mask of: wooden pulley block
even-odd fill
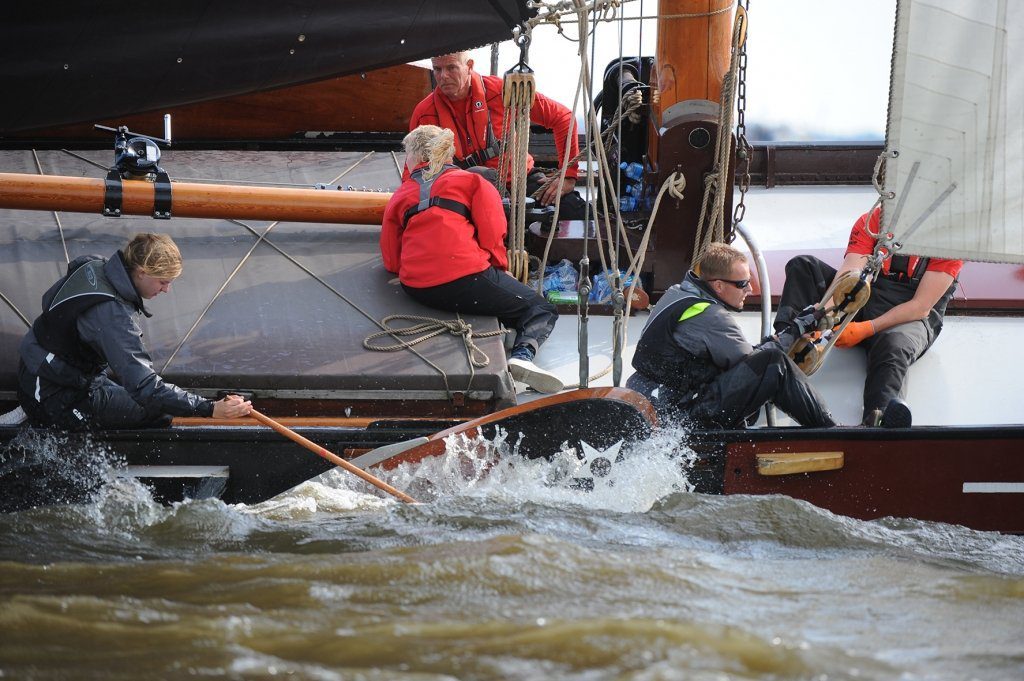
[[[851,270],[836,279],[826,292],[819,304],[826,311],[818,325],[818,332],[813,338],[800,338],[789,349],[788,354],[802,371],[809,376],[819,369],[823,363],[826,355],[846,327],[867,302],[870,297],[871,289],[870,280],[866,277],[862,279],[860,271]]]
[[[534,76],[531,71],[530,73],[506,73],[504,77],[503,94],[504,107],[522,106],[532,107],[536,94],[536,84]]]

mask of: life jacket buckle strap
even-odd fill
[[[432,207],[437,207],[457,213],[471,222],[471,209],[466,205],[458,201],[442,197],[430,196],[429,195],[433,190],[433,183],[444,173],[455,168],[449,165],[442,170],[438,175],[428,180],[423,179],[421,170],[414,171],[410,176],[420,185],[421,197],[427,196],[430,198],[423,198],[415,205],[406,210],[403,216],[402,225],[404,229],[412,217]]]

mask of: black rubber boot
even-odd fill
[[[888,403],[882,415],[881,426],[885,428],[907,428],[912,426],[912,414],[909,405],[903,400],[899,398],[893,398]]]

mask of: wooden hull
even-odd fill
[[[979,530],[1024,533],[1024,426],[984,427],[919,427],[897,430],[858,428],[823,429],[769,428],[701,433],[688,443],[698,454],[697,461],[685,471],[699,494],[779,494],[803,500],[837,514],[865,520],[893,517],[959,524]],[[444,453],[440,441],[432,441],[374,464],[385,469]],[[609,441],[601,441],[600,449],[613,444]]]
[[[226,503],[258,504],[332,468],[332,464],[267,428],[259,425],[217,425],[206,419],[204,425],[176,425],[168,429],[111,431],[92,434],[71,434],[0,427],[0,511],[13,511],[34,506],[87,501],[103,482],[106,462],[151,486],[158,501],[171,502],[191,498],[219,497]],[[654,411],[644,398],[624,388],[598,388],[561,393],[460,424],[421,420],[380,420],[361,426],[294,427],[295,431],[340,457],[352,459],[379,447],[429,435],[427,450],[411,449],[402,460],[414,461],[444,452],[444,438],[455,433],[492,436],[500,426],[513,441],[520,439],[520,453],[531,458],[551,456],[566,442],[584,440],[598,448],[617,441],[647,437],[654,424]],[[401,462],[395,459],[384,466],[390,468]],[[111,455],[100,460],[100,451]]]
[[[894,430],[868,428],[812,429],[779,428],[706,434],[693,448],[701,454],[691,476],[698,492],[717,494],[779,494],[801,499],[838,514],[866,520],[897,517],[958,524],[981,530],[1024,533],[1024,425],[971,427],[918,427]],[[811,454],[838,454],[838,468],[800,472],[801,467],[814,467]],[[771,471],[767,462],[782,459],[793,464],[792,472]]]
[[[622,440],[631,441],[647,437],[657,421],[653,407],[639,394],[625,388],[593,388],[552,395],[522,406],[485,416],[436,433],[420,446],[379,461],[367,461],[364,465],[390,469],[408,463],[418,463],[426,458],[443,454],[445,450],[445,439],[458,433],[470,438],[481,437],[492,440],[500,429],[513,435],[509,442],[516,442],[515,433],[522,434],[517,443],[519,455],[529,459],[547,458],[559,451],[564,442],[578,449],[580,441],[601,450]]]
[[[702,433],[688,443],[699,455],[685,472],[699,494],[780,494],[803,500],[835,513],[864,520],[894,517],[958,524],[980,530],[1024,534],[1024,426],[919,427],[897,430],[858,428],[822,429],[772,428]],[[555,395],[463,423],[431,421],[374,421],[358,426],[295,426],[303,436],[369,470],[386,470],[445,453],[445,438],[457,433],[493,439],[499,427],[519,444],[519,453],[529,458],[548,457],[563,448],[584,442],[601,451],[621,440],[632,441],[646,438],[655,422],[650,405],[634,392],[619,388],[597,388]],[[178,425],[166,430],[108,432],[92,436],[74,435],[58,449],[77,458],[99,446],[113,453],[163,501],[176,501],[186,497],[217,496],[227,503],[259,503],[331,468],[330,464],[266,428],[249,425]],[[10,444],[20,430],[0,427],[0,450],[8,449],[0,475],[4,511],[28,506],[83,501],[100,481],[76,487],[63,480],[52,481],[56,462],[19,467]],[[422,437],[423,443],[392,455],[375,456],[370,449]]]

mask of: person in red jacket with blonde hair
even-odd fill
[[[552,330],[558,316],[556,308],[535,291],[508,274],[505,240],[507,223],[499,193],[483,176],[460,169],[451,164],[454,151],[453,132],[431,125],[418,126],[403,139],[408,175],[387,205],[382,223],[380,246],[384,268],[397,274],[405,291],[416,301],[429,307],[458,313],[492,315],[517,332],[509,365],[513,377],[540,392],[551,393],[560,391],[564,385],[556,376],[536,366],[533,358]]]
[[[504,120],[503,80],[496,76],[482,76],[473,70],[474,63],[466,51],[434,57],[431,61],[437,88],[415,107],[410,119],[410,131],[421,125],[434,125],[450,130],[454,136],[453,164],[480,173],[492,181],[496,180]],[[569,132],[574,127],[571,109],[537,92],[530,114],[531,122],[553,131],[560,164],[578,154],[577,135]],[[586,211],[586,201],[575,190],[578,168],[575,162],[568,166],[564,181],[559,185],[557,178],[546,186],[537,197],[540,205],[545,206],[560,202],[560,219],[584,219]],[[527,156],[527,194],[533,196],[547,179],[543,172],[534,170],[534,158]]]

